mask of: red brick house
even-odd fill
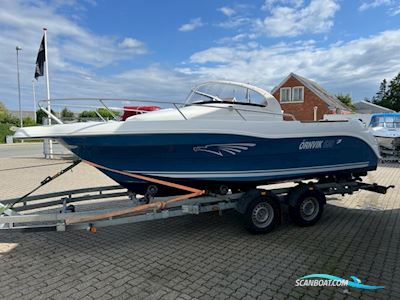
[[[294,115],[297,120],[305,121],[308,120],[318,120],[322,119],[324,114],[347,114],[351,113],[351,109],[349,108],[334,96],[330,94],[323,88],[315,82],[311,80],[293,73],[290,73],[282,82],[271,91],[271,94],[279,101],[283,111],[290,114]]]

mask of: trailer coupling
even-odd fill
[[[371,184],[362,184],[359,188],[365,190],[382,194],[386,194],[388,190],[395,187],[394,185],[385,186],[379,185],[375,183]]]

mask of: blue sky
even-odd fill
[[[48,27],[49,62],[52,98],[76,97],[153,98],[178,101],[183,100],[191,86],[210,79],[227,79],[251,83],[270,90],[292,71],[317,81],[332,93],[351,93],[355,101],[373,96],[383,78],[390,79],[400,71],[400,0],[266,0],[244,1],[201,0],[193,1],[176,0],[164,1],[145,0],[129,1],[84,0],[25,1],[1,0],[0,5],[0,100],[12,109],[17,108],[17,99],[15,46],[19,44],[23,49],[20,53],[23,109],[32,109],[32,80],[36,56],[42,34],[42,27]],[[44,77],[35,84],[38,98],[45,98]]]

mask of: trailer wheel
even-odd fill
[[[324,194],[318,191],[314,190],[304,190],[301,189],[289,195],[289,215],[296,225],[304,227],[311,226],[313,225],[321,218],[326,200]]]
[[[252,233],[265,233],[269,232],[277,225],[280,214],[279,211],[279,203],[273,198],[264,197],[260,197],[251,201],[247,207],[245,214],[244,212],[245,225],[246,229]]]

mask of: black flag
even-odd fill
[[[39,49],[36,62],[35,74],[34,76],[37,81],[38,76],[42,76],[44,75],[44,71],[45,53],[46,49],[45,48],[45,37],[43,36]]]

